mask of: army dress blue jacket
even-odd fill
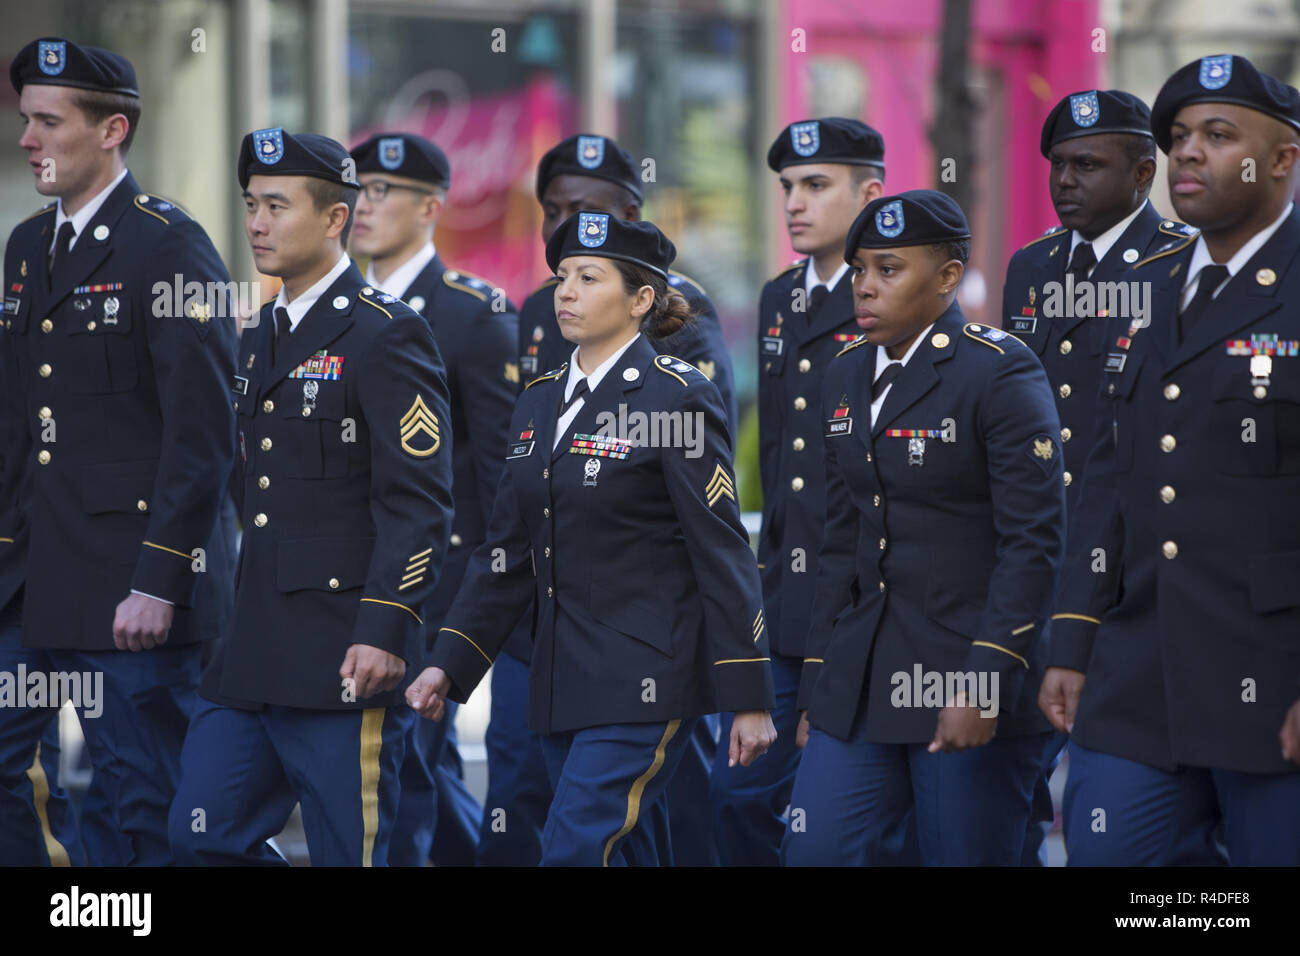
[[[932,740],[939,710],[916,706],[915,695],[895,706],[895,673],[984,673],[989,688],[997,674],[998,735],[1011,736],[1049,730],[1036,702],[1044,664],[1048,621],[1064,548],[1064,491],[1057,419],[1046,377],[1034,354],[1017,339],[997,329],[967,323],[955,303],[938,319],[889,390],[873,428],[870,412],[877,349],[863,339],[837,356],[827,372],[822,405],[827,489],[827,521],[799,698],[813,726],[847,740],[860,705],[867,707],[867,737],[881,743],[920,743]]]
[[[229,390],[236,345],[235,325],[225,297],[230,277],[204,230],[176,205],[143,192],[128,172],[79,235],[52,285],[46,270],[58,205],[49,205],[16,227],[5,249],[4,310],[0,339],[5,377],[3,502],[0,506],[0,606],[25,586],[24,643],[33,647],[112,651],[115,608],[133,589],[176,605],[168,645],[187,645],[221,632],[231,587],[229,545],[213,530],[234,451],[234,415]],[[204,290],[200,296],[183,291],[178,315],[175,276]]]
[[[1133,277],[1152,284],[1156,308],[1150,327],[1137,330],[1126,350],[1113,341],[1108,348],[1125,359],[1104,374],[1103,401],[1080,501],[1071,520],[1069,550],[1053,624],[1050,664],[1086,672],[1072,737],[1087,748],[1166,769],[1187,765],[1259,773],[1297,772],[1281,755],[1278,734],[1287,711],[1300,695],[1300,488],[1300,291],[1300,212],[1293,210],[1273,235],[1223,287],[1184,341],[1178,341],[1177,313],[1195,241],[1193,236],[1135,265]]]
[[[236,706],[271,704],[313,709],[351,709],[399,704],[400,689],[360,700],[346,692],[338,673],[350,644],[369,644],[404,658],[411,681],[424,652],[423,609],[437,582],[451,527],[452,440],[445,370],[428,322],[401,301],[370,288],[351,265],[314,304],[271,361],[274,302],[266,304],[243,333],[234,387],[239,429],[237,500],[244,530],[237,573],[234,614],[229,633],[204,675],[199,692],[211,700]]]
[[[511,439],[486,541],[472,556],[468,574],[434,647],[431,661],[452,679],[451,699],[463,702],[485,674],[520,616],[535,599],[536,619],[530,677],[529,721],[536,732],[549,733],[607,724],[666,721],[716,712],[771,708],[774,696],[757,568],[738,511],[723,404],[715,386],[688,362],[659,354],[644,336],[632,343],[586,400],[552,452],[552,443],[567,375],[567,365],[532,382],[521,396],[511,422]],[[637,416],[655,413],[691,417],[699,443],[695,449],[654,446],[647,430],[635,445]],[[601,415],[618,415],[621,405],[628,432]]]

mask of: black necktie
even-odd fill
[[[276,323],[276,330],[272,345],[272,364],[274,364],[280,347],[286,341],[291,332],[291,326],[289,314],[284,307],[276,307],[274,312]]]
[[[1180,341],[1184,341],[1190,333],[1193,326],[1205,313],[1213,300],[1213,293],[1228,276],[1228,268],[1223,265],[1213,264],[1202,268],[1194,297],[1179,317]]]
[[[903,364],[900,360],[889,363],[872,385],[872,399],[874,403],[902,372]]]
[[[70,248],[70,243],[77,233],[74,226],[70,220],[63,223],[59,230],[53,247],[50,253],[47,264],[47,275],[53,277],[56,264],[61,266],[66,262]]]
[[[811,291],[809,308],[806,316],[811,319],[820,309],[829,295],[829,290],[824,284],[817,284]]]
[[[588,386],[586,378],[579,380],[567,401],[563,401],[561,405],[558,417],[563,417],[566,411],[588,392]]]
[[[1086,280],[1089,272],[1098,263],[1091,242],[1083,242],[1078,245],[1072,253],[1068,268],[1068,272],[1074,275],[1076,282]]]

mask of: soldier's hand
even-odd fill
[[[1068,733],[1072,731],[1079,701],[1085,681],[1085,674],[1073,669],[1058,667],[1049,667],[1046,671],[1040,687],[1038,702],[1039,707],[1056,730]]]
[[[806,710],[801,712],[800,719],[797,727],[796,736],[796,745],[799,749],[803,749],[806,745],[808,741],[810,726]]]
[[[405,673],[405,661],[398,656],[371,645],[355,643],[349,647],[339,673],[344,680],[353,679],[357,699],[363,699],[392,689],[400,683]]]
[[[1289,709],[1280,732],[1280,736],[1283,757],[1295,763],[1300,764],[1300,700],[1297,700]]]
[[[928,747],[929,753],[958,751],[986,745],[992,740],[997,724],[997,717],[984,717],[981,710],[974,706],[965,706],[963,697],[959,694],[957,704],[944,707],[940,712],[934,737]]]
[[[174,615],[174,608],[167,603],[142,594],[130,594],[117,606],[113,626],[114,643],[117,649],[137,652],[161,646],[167,639]]]
[[[734,767],[738,761],[743,766],[748,766],[775,742],[777,733],[768,710],[735,712],[731,731],[729,753],[729,767]]]
[[[439,667],[427,667],[408,688],[406,692],[406,700],[410,707],[422,716],[436,721],[441,720],[444,712],[445,699],[451,687],[451,682],[447,674]]]

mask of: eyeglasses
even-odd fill
[[[369,202],[375,203],[383,201],[391,190],[406,190],[423,195],[434,195],[434,190],[394,183],[382,180],[375,180],[362,185],[361,191]]]

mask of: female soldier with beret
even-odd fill
[[[822,391],[828,515],[799,700],[812,725],[793,789],[791,823],[781,848],[786,864],[882,864],[902,861],[900,838],[912,814],[922,864],[1015,865],[1019,862],[1034,783],[1051,735],[1035,704],[1042,672],[1044,637],[1064,544],[1064,491],[1057,416],[1047,378],[1032,350],[1001,330],[964,322],[955,296],[969,253],[969,227],[959,206],[940,192],[919,190],[873,200],[859,215],[847,238],[845,258],[852,267],[855,315],[864,334],[832,360]]]
[[[668,290],[667,271],[676,249],[652,223],[581,211],[566,221],[547,242],[547,261],[559,279],[554,297],[563,337],[578,344],[569,363],[529,383],[515,408],[505,469],[485,543],[478,550],[433,649],[430,665],[408,691],[408,702],[424,716],[439,719],[446,699],[465,701],[534,597],[537,613],[530,678],[530,724],[542,735],[547,767],[556,790],[543,835],[543,865],[671,864],[663,793],[690,737],[691,722],[707,713],[735,711],[731,759],[747,765],[776,739],[769,715],[773,694],[757,567],[737,507],[724,405],[715,386],[700,371],[672,356],[658,355],[649,339],[675,333],[690,316],[684,298]]]

